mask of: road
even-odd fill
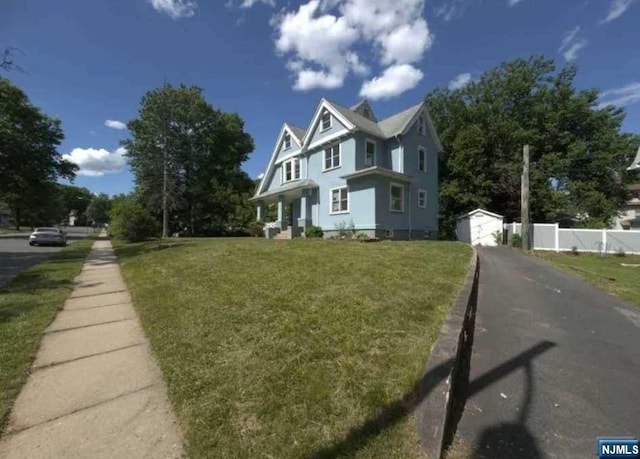
[[[60,251],[61,247],[32,247],[28,245],[28,238],[30,233],[18,233],[0,234],[0,287],[4,286],[6,283],[22,271],[44,260],[53,253]],[[66,227],[68,244],[71,244],[87,237],[92,228],[84,227]]]
[[[535,258],[526,256],[507,248],[480,248],[480,283],[476,324],[470,373],[469,396],[456,434],[463,444],[477,451],[473,457],[500,458],[574,458],[596,457],[596,436],[639,436],[640,429],[640,308],[626,304],[590,285]]]

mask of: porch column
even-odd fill
[[[277,210],[277,219],[276,226],[281,229],[285,231],[287,224],[285,221],[285,198],[282,194],[278,197]]]
[[[257,212],[256,219],[258,221],[263,221],[264,215],[264,203],[261,201],[260,200],[257,204],[257,209],[256,214]]]
[[[304,235],[305,228],[309,225],[308,214],[308,190],[302,190],[300,201],[300,215],[298,221],[298,227],[302,229]]]

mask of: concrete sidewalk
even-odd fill
[[[139,457],[170,458],[183,456],[182,442],[160,373],[150,353],[149,346],[132,305],[127,288],[122,279],[111,244],[108,240],[98,240],[94,245],[81,273],[76,279],[76,287],[44,335],[29,378],[17,399],[10,416],[8,430],[0,442],[0,458],[87,458]]]

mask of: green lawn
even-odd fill
[[[593,254],[581,254],[576,256],[571,254],[546,252],[538,252],[537,255],[557,266],[582,278],[596,286],[614,295],[627,302],[640,306],[640,267],[625,267],[620,264],[640,264],[640,256],[627,256],[623,257],[613,256],[601,256]]]
[[[11,405],[27,378],[29,368],[36,352],[42,332],[51,321],[72,289],[72,281],[80,271],[84,260],[94,241],[88,240],[76,243],[55,254],[49,260],[34,266],[16,277],[6,286],[0,290],[0,428],[5,424]]]
[[[162,370],[186,440],[189,457],[341,457],[347,456],[397,458],[419,457],[413,420],[406,415],[413,401],[409,399],[445,317],[461,285],[470,260],[471,248],[458,243],[430,242],[400,242],[364,243],[320,240],[270,241],[262,239],[180,240],[127,245],[116,242],[116,250],[135,303]]]

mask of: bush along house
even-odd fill
[[[252,199],[257,205],[257,219],[262,222],[265,205],[277,203],[277,220],[265,228],[266,237],[290,238],[303,236],[306,228],[311,225],[322,227],[325,237],[338,234],[338,228],[347,226],[370,237],[394,239],[413,239],[436,238],[438,229],[438,157],[442,148],[425,103],[423,102],[378,122],[370,104],[365,100],[350,109],[322,98],[307,130],[285,122],[280,132],[267,168]]]

